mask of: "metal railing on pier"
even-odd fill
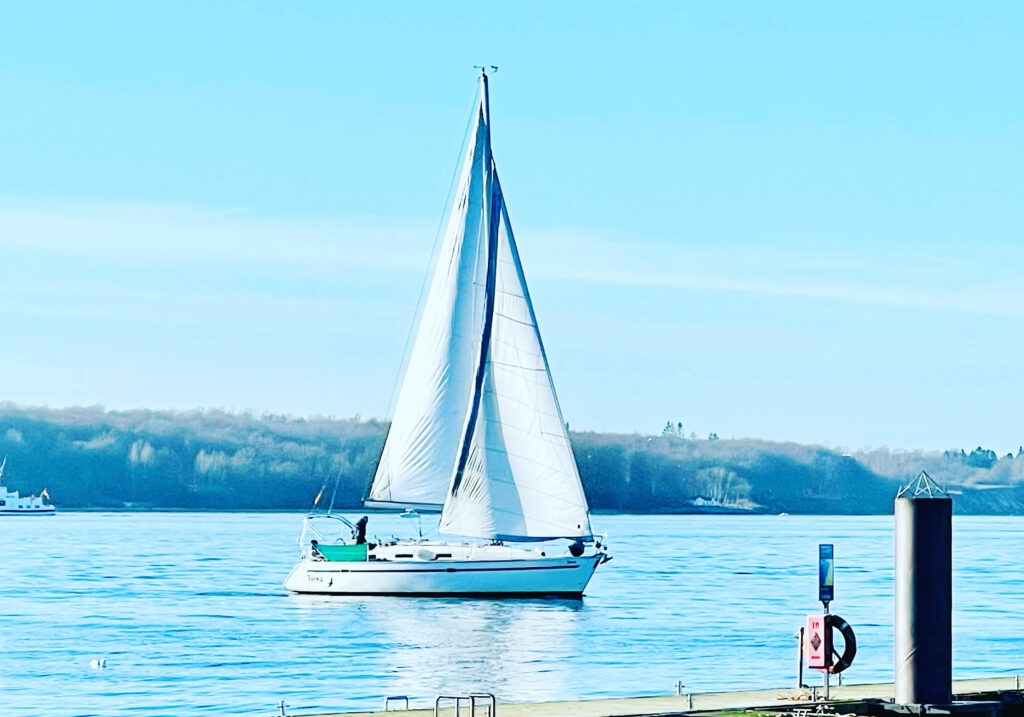
[[[469,717],[477,717],[476,709],[478,700],[482,702],[482,706],[486,708],[486,717],[496,717],[496,699],[494,695],[489,693],[477,693],[466,695],[439,695],[435,698],[434,711],[434,717],[441,717],[441,707],[443,702],[450,701],[454,701],[454,716],[459,717],[462,715],[461,709],[464,702],[469,708]]]

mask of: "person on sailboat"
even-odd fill
[[[358,520],[355,525],[355,544],[360,545],[366,543],[366,530],[368,522],[368,516],[364,516]]]

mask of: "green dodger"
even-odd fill
[[[367,544],[341,545],[328,545],[318,544],[317,549],[324,558],[329,561],[351,562],[352,561],[367,561]]]

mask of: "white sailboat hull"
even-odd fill
[[[305,558],[295,566],[284,583],[286,589],[296,593],[338,595],[456,596],[563,597],[580,597],[604,556],[598,554],[581,556],[540,557],[517,560],[460,560],[426,561],[418,560],[396,561],[335,562]]]

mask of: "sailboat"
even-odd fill
[[[457,539],[392,539],[367,544],[364,520],[355,525],[341,516],[329,515],[340,534],[337,538],[317,527],[317,516],[307,516],[300,542],[302,557],[286,579],[285,587],[295,593],[413,595],[581,596],[597,567],[609,559],[604,538],[593,533],[586,499],[554,387],[491,150],[488,75],[481,72],[480,89],[436,261],[382,451],[365,505],[412,514],[440,513],[439,534]]]

